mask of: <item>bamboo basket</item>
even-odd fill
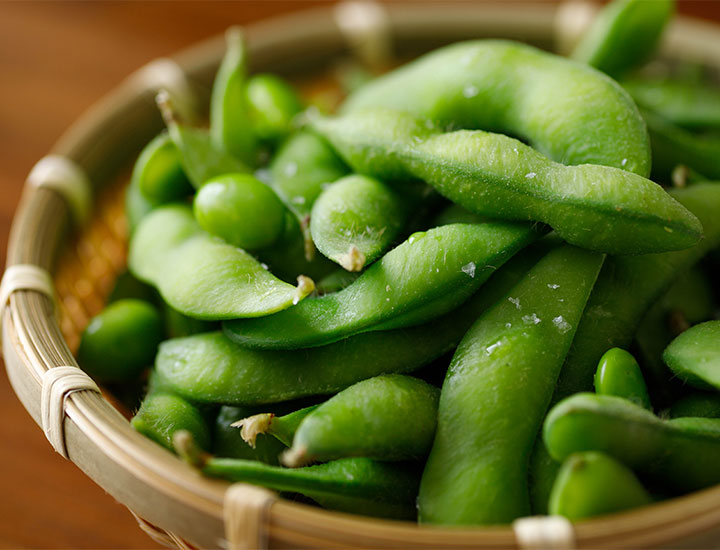
[[[60,431],[69,459],[137,516],[140,526],[160,542],[175,547],[298,548],[525,548],[716,547],[720,544],[720,486],[637,510],[575,524],[563,542],[537,534],[527,537],[509,527],[450,529],[350,516],[280,499],[265,490],[204,478],[164,449],[134,431],[106,392],[78,391],[61,399]],[[154,86],[143,70],[129,79],[76,122],[51,151],[72,160],[87,174],[97,197],[93,220],[79,235],[72,235],[68,203],[53,188],[26,188],[10,236],[7,265],[31,264],[53,273],[56,301],[35,290],[13,291],[1,318],[5,364],[12,386],[33,419],[40,425],[43,373],[57,366],[76,366],[72,352],[88,319],[102,308],[116,275],[124,268],[126,247],[125,224],[122,209],[122,183],[140,149],[163,127],[153,100]],[[381,27],[399,57],[413,56],[448,42],[477,37],[506,37],[550,48],[557,24],[556,7],[542,3],[447,3],[392,4],[382,10]],[[362,35],[337,22],[337,9],[323,8],[259,23],[246,29],[253,68],[291,75],[320,73],[332,60],[362,46]],[[663,47],[667,59],[690,58],[720,70],[720,29],[702,22],[681,19],[674,23]],[[221,36],[184,51],[173,58],[185,76],[199,107],[206,109],[212,80],[225,46]],[[578,25],[571,21],[565,30],[568,36],[577,31]]]

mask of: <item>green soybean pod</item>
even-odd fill
[[[166,131],[157,136],[143,149],[134,166],[131,179],[141,192],[149,201],[159,204],[180,200],[193,193],[193,189],[185,175],[177,148]]]
[[[596,516],[610,514],[653,503],[653,499],[631,470],[613,458],[603,453],[589,451],[570,455],[564,462],[555,481],[550,498],[549,508],[550,514],[563,516],[574,521]]]
[[[275,465],[279,464],[279,456],[287,447],[276,438],[269,435],[258,434],[252,445],[245,441],[239,436],[237,428],[233,427],[233,423],[253,413],[250,409],[246,408],[227,406],[221,406],[214,425],[212,441],[212,453],[217,456],[228,458],[234,458],[258,461],[267,464]]]
[[[563,460],[573,453],[585,451],[599,451],[610,455],[635,471],[660,482],[675,491],[688,492],[720,483],[720,423],[719,419],[699,418],[680,418],[673,420],[663,421],[648,411],[624,399],[610,396],[581,393],[570,397],[557,404],[547,416],[543,429],[543,437],[546,446],[553,458]]]
[[[716,393],[694,392],[677,400],[670,408],[668,412],[670,418],[693,417],[716,418],[720,418],[720,396]]]
[[[650,170],[650,146],[644,122],[630,96],[613,80],[591,67],[519,43],[499,40],[477,40],[455,44],[438,49],[371,82],[350,96],[340,111],[344,114],[379,107],[400,110],[428,119],[443,127],[482,129],[520,137],[554,161],[572,165],[597,164],[616,167],[647,177]]]
[[[237,419],[232,425],[235,428],[239,428],[241,439],[253,448],[256,444],[258,436],[266,434],[274,438],[283,443],[285,447],[290,447],[297,428],[307,415],[316,409],[319,405],[314,405],[297,410],[283,416],[278,416],[273,413],[261,413]]]
[[[308,277],[299,277],[298,288],[281,281],[271,274],[256,260],[246,252],[212,237],[200,229],[188,205],[173,204],[158,208],[144,219],[131,240],[128,263],[131,271],[140,279],[154,285],[169,305],[181,313],[198,319],[215,320],[248,316],[266,315],[297,303],[313,291],[314,285]]]
[[[231,27],[226,33],[227,48],[213,84],[210,106],[210,134],[211,142],[218,149],[226,152],[252,166],[256,160],[257,139],[251,122],[250,109],[246,95],[247,85],[247,50],[243,35],[239,28]]]
[[[208,180],[198,192],[194,199],[193,210],[199,225],[209,233],[220,237],[227,242],[248,251],[252,251],[269,246],[278,240],[285,230],[285,208],[272,190],[252,175],[248,174],[226,174]]]
[[[386,185],[376,179],[358,175],[352,175],[340,179],[326,188],[317,199],[312,209],[310,228],[313,242],[321,253],[348,271],[359,271],[379,257],[397,237],[403,227],[407,212],[403,204],[403,199]]]
[[[709,321],[692,327],[675,338],[665,350],[662,356],[665,362],[675,375],[688,384],[701,389],[720,389],[720,321]]]
[[[571,54],[572,59],[586,63],[612,76],[617,76],[643,63],[653,54],[667,24],[673,15],[675,4],[674,0],[613,0],[596,17],[591,26]]]
[[[640,256],[609,257],[602,269],[581,319],[573,344],[562,368],[552,400],[553,404],[574,393],[592,390],[593,378],[600,357],[611,347],[627,348],[644,314],[676,278],[697,262],[711,250],[720,245],[720,217],[716,216],[720,208],[720,186],[710,183],[671,191],[672,196],[697,216],[703,224],[705,236],[698,244],[687,250]],[[531,459],[530,476],[534,513],[545,513],[550,492],[558,467],[539,440]]]
[[[211,442],[211,431],[203,415],[197,407],[179,396],[157,389],[146,396],[137,412],[131,420],[130,424],[136,430],[169,450],[174,452],[173,435],[180,430],[184,430],[192,434],[193,438],[202,449],[209,449]]]
[[[648,410],[652,410],[648,391],[640,368],[634,357],[626,350],[619,348],[611,348],[601,358],[594,379],[595,390],[597,394],[615,396],[624,398]]]
[[[448,225],[454,223],[479,223],[488,222],[487,218],[474,213],[455,203],[451,203],[437,214],[432,222],[432,226]]]
[[[281,458],[283,464],[290,467],[302,466],[318,461],[324,462],[335,459],[362,456],[385,461],[417,460],[425,457],[430,450],[437,420],[438,389],[421,380],[400,374],[392,374],[375,377],[357,383],[342,391],[309,413],[300,423],[294,435],[291,448],[284,452]]]
[[[246,405],[260,405],[315,395],[333,394],[359,381],[383,374],[412,372],[428,364],[456,347],[463,335],[483,311],[502,298],[519,281],[538,259],[536,247],[531,247],[522,254],[518,254],[502,267],[464,304],[455,310],[424,325],[387,331],[368,332],[325,346],[297,351],[254,350],[236,345],[222,333],[207,333],[163,342],[156,358],[155,371],[173,391],[195,402]]]
[[[441,391],[435,440],[423,474],[418,501],[420,522],[433,524],[466,525],[507,523],[530,512],[527,478],[528,460],[540,428],[565,356],[569,348],[586,302],[604,259],[601,255],[566,245],[550,252],[510,291],[507,297],[482,314],[464,337],[454,355]]]
[[[77,354],[80,366],[90,375],[98,381],[115,382],[133,380],[153,362],[158,346],[163,338],[163,326],[160,314],[152,304],[138,299],[125,299],[111,303],[99,314],[92,318],[83,332]]]
[[[252,126],[252,130],[261,140],[272,141],[277,141],[291,133],[293,120],[296,115],[302,110],[302,103],[296,92],[288,82],[274,74],[258,74],[248,79],[245,92],[247,97],[248,113]]]
[[[355,171],[387,181],[417,179],[427,182],[442,195],[475,213],[502,220],[540,221],[549,224],[564,240],[581,247],[614,254],[640,254],[687,248],[696,243],[702,234],[702,227],[694,216],[669,196],[661,186],[643,177],[623,169],[591,164],[568,166],[551,160],[539,152],[517,140],[500,134],[466,130],[441,133],[422,119],[401,111],[376,108],[353,112],[338,118],[314,118],[313,127],[329,140],[343,158]]]
[[[210,178],[228,173],[238,173],[249,172],[248,167],[234,156],[215,144],[209,132],[203,129],[187,126],[178,120],[172,106],[169,95],[162,90],[157,96],[156,100],[166,124],[169,134],[179,153],[183,169],[193,187],[199,189]]]
[[[291,349],[324,345],[364,332],[419,324],[454,309],[472,295],[496,268],[538,236],[530,225],[489,223],[480,225],[456,224],[435,228],[423,233],[416,233],[367,269],[355,282],[339,292],[307,300],[285,312],[252,320],[235,319],[224,323],[223,330],[236,344],[259,349]]]
[[[226,479],[236,482],[246,482],[276,490],[299,493],[311,498],[323,506],[350,513],[395,519],[413,519],[416,514],[414,501],[416,496],[419,477],[417,469],[405,464],[385,463],[364,458],[353,458],[334,461],[324,464],[294,469],[282,468],[248,460],[215,457],[200,452],[193,447],[192,438],[188,433],[177,433],[174,439],[175,447],[180,455],[207,475]]]

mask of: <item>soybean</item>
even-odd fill
[[[289,83],[274,74],[261,74],[252,76],[248,81],[246,91],[249,114],[253,130],[259,139],[266,141],[277,141],[291,133],[293,120],[296,115],[302,110],[302,104],[295,91]]]
[[[638,363],[630,353],[620,348],[612,348],[601,357],[594,379],[595,390],[597,394],[615,396],[624,398],[648,410],[652,410],[648,390]]]

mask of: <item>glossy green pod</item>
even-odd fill
[[[564,462],[558,474],[551,493],[549,505],[550,514],[563,516],[574,521],[596,516],[610,514],[652,503],[653,499],[630,469],[606,454],[589,451],[570,455]]]
[[[385,181],[419,179],[427,182],[442,195],[475,213],[502,220],[540,221],[549,224],[567,242],[584,248],[615,254],[639,254],[689,248],[702,236],[702,227],[694,216],[669,196],[661,186],[628,170],[593,164],[569,166],[553,161],[520,141],[500,134],[464,130],[442,133],[424,120],[403,112],[377,108],[353,112],[338,118],[315,118],[312,126],[331,142],[346,162],[356,171]]]
[[[675,338],[665,350],[662,358],[674,374],[689,385],[702,389],[720,389],[720,321],[708,321],[692,327]]]
[[[128,263],[131,271],[140,279],[154,285],[169,305],[181,313],[198,319],[212,320],[269,314],[297,303],[314,289],[311,279],[300,278],[298,288],[283,282],[270,273],[256,260],[246,252],[212,237],[200,229],[189,206],[174,204],[158,208],[144,219],[131,240]]]
[[[160,314],[152,304],[138,299],[123,299],[111,303],[100,313],[92,318],[83,332],[77,354],[78,361],[83,370],[98,381],[113,382],[135,380],[143,370],[152,364],[158,347],[164,336],[163,325]]]
[[[248,79],[245,91],[248,110],[248,115],[252,125],[252,130],[259,139],[267,141],[277,141],[290,134],[293,128],[293,119],[302,109],[302,103],[297,93],[289,83],[274,74],[261,74],[252,76]]]
[[[134,166],[131,179],[141,192],[149,201],[159,204],[180,200],[193,193],[193,189],[184,172],[177,148],[166,131],[157,136],[143,149]]]
[[[339,292],[307,300],[285,312],[252,320],[235,319],[224,323],[223,330],[233,341],[244,346],[261,349],[289,349],[324,345],[364,332],[416,325],[448,312],[466,300],[500,265],[538,236],[530,225],[489,223],[485,224],[457,224],[439,227],[415,234],[371,266],[353,283]]]
[[[189,434],[175,434],[175,445],[180,455],[200,469],[204,474],[237,482],[246,482],[276,490],[299,493],[311,498],[323,506],[338,510],[357,514],[395,519],[413,519],[416,514],[414,501],[417,493],[419,473],[416,468],[403,464],[384,463],[364,458],[350,458],[302,468],[291,469],[272,466],[253,461],[239,459],[219,458],[201,453],[191,447],[192,443]]]
[[[284,465],[292,467],[302,466],[317,461],[324,462],[341,458],[361,456],[382,460],[398,461],[423,459],[430,450],[436,425],[439,390],[419,379],[399,374],[377,376],[357,383],[343,390],[308,414],[300,423],[294,435],[290,449],[283,453],[281,460]]]
[[[193,211],[198,224],[209,233],[218,236],[230,244],[248,251],[252,251],[270,246],[281,237],[285,229],[285,208],[272,190],[250,174],[227,174],[209,179],[196,194],[193,205]]]
[[[531,512],[527,478],[528,460],[551,398],[557,377],[573,338],[584,307],[603,261],[602,255],[566,245],[551,251],[501,300],[480,316],[457,348],[441,391],[435,440],[423,474],[418,501],[420,522],[453,525],[470,525],[508,523]]]
[[[254,165],[256,158],[257,138],[251,122],[250,109],[246,95],[247,87],[247,49],[241,30],[232,26],[226,33],[227,49],[217,73],[213,85],[210,106],[210,134],[211,142],[218,149],[226,152],[249,165]]]
[[[404,225],[408,212],[403,203],[403,198],[379,180],[359,175],[352,175],[340,179],[327,187],[320,195],[313,206],[310,221],[311,236],[316,247],[321,253],[341,266],[348,271],[360,271],[384,253],[398,236]]]
[[[665,28],[674,13],[675,5],[674,0],[614,0],[602,9],[583,36],[570,55],[572,59],[586,63],[612,76],[618,76],[640,65],[649,59],[656,49]]]
[[[648,391],[642,373],[636,359],[627,351],[618,347],[609,349],[601,358],[594,379],[594,386],[597,394],[615,396],[624,398],[648,410],[652,410]]]
[[[224,406],[220,409],[214,425],[213,436],[212,453],[217,456],[227,458],[234,458],[259,461],[266,464],[279,465],[279,455],[287,448],[284,444],[276,438],[269,435],[258,434],[252,445],[242,439],[237,428],[231,425],[252,413],[249,409],[229,406]]]
[[[482,312],[505,295],[538,259],[538,253],[532,246],[522,254],[518,254],[496,272],[478,292],[459,308],[429,323],[417,327],[365,333],[326,346],[296,351],[251,350],[234,344],[223,333],[211,333],[166,341],[161,345],[156,360],[156,372],[173,391],[196,402],[250,405],[279,402],[306,396],[332,394],[362,380],[383,374],[413,372],[455,348],[465,332]]]
[[[720,418],[720,395],[717,393],[694,392],[681,398],[672,405],[668,411],[669,418],[693,417]]]
[[[489,130],[519,137],[554,161],[572,165],[597,164],[619,168],[647,176],[650,170],[650,147],[645,125],[630,96],[614,81],[597,70],[520,43],[498,40],[478,40],[454,44],[438,49],[371,82],[349,97],[340,112],[348,114],[374,106],[400,110],[428,119],[443,127]]]
[[[169,450],[174,452],[173,436],[177,431],[184,430],[190,432],[197,444],[203,449],[209,449],[211,442],[211,431],[203,415],[197,407],[180,397],[162,390],[155,390],[146,396],[130,423],[133,428]]]
[[[563,460],[573,453],[585,451],[597,451],[606,453],[637,472],[657,481],[676,491],[687,492],[704,488],[720,483],[720,420],[705,418],[681,418],[663,421],[648,411],[622,398],[583,393],[570,397],[557,404],[549,413],[543,426],[543,438],[550,453],[556,460]]]

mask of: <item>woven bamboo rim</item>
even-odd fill
[[[108,399],[91,392],[74,393],[66,402],[65,437],[70,459],[113,497],[133,510],[143,529],[159,542],[181,548],[224,546],[223,499],[229,483],[203,478],[168,452],[135,432]],[[80,268],[75,285],[58,282],[59,307],[64,324],[62,331],[50,299],[35,291],[15,291],[3,319],[4,357],[11,385],[32,417],[40,424],[40,377],[50,367],[76,364],[64,335],[74,333],[67,318],[79,318],[102,304],[109,278],[123,265],[122,224],[113,208],[117,201],[108,190],[107,206],[95,225],[98,256],[81,247],[64,254],[76,254]],[[454,529],[422,527],[407,523],[366,519],[279,500],[267,512],[267,542],[270,547],[317,548],[359,547],[374,548],[516,548],[518,544],[511,528]],[[150,91],[131,78],[74,124],[56,145],[51,153],[65,156],[81,166],[98,189],[123,174],[140,149],[162,126]],[[391,31],[399,49],[415,53],[449,41],[485,36],[514,38],[549,47],[555,8],[544,3],[512,4],[398,4],[387,7]],[[717,545],[720,535],[720,486],[690,495],[619,515],[580,523],[575,526],[576,544],[582,548],[657,547],[707,547]],[[329,9],[318,9],[257,24],[247,29],[253,64],[264,70],[285,71],[292,68],[311,71],[348,48]],[[52,272],[68,238],[69,212],[65,202],[52,190],[42,189],[25,192],[13,224],[6,265],[34,264]],[[691,57],[720,69],[720,29],[705,23],[680,19],[670,31],[665,53]],[[206,104],[212,78],[225,46],[220,36],[184,52],[174,58],[189,77],[201,104]]]

